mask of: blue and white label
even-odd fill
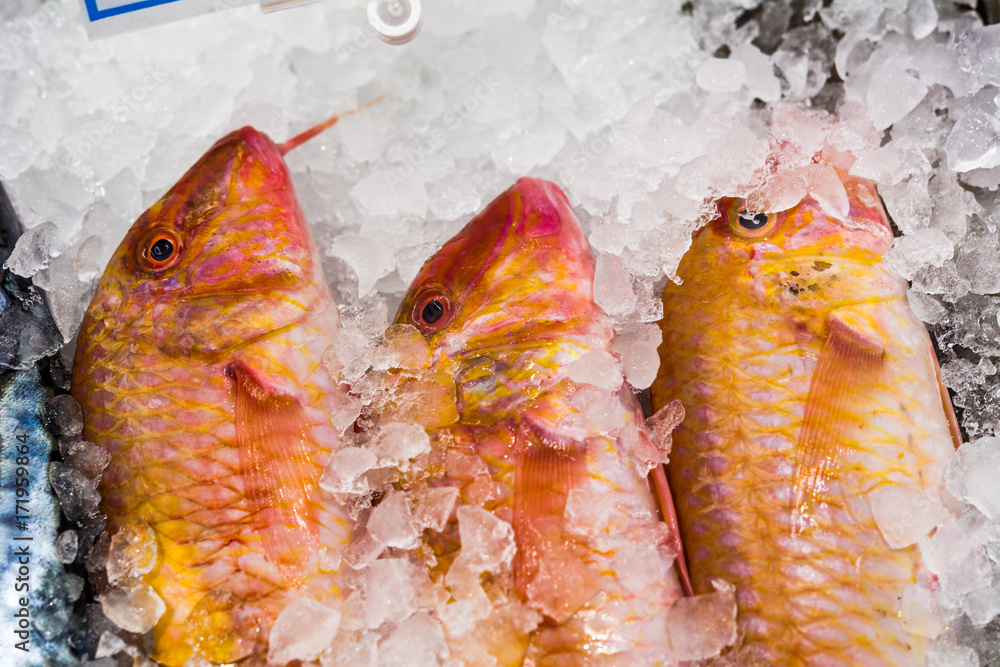
[[[257,3],[261,0],[82,0],[86,12],[88,34],[93,38],[104,37],[206,13]]]

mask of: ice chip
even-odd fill
[[[822,164],[811,164],[802,168],[802,172],[808,192],[817,201],[824,211],[836,218],[843,220],[847,218],[850,210],[850,206],[845,188],[840,178],[832,167]]]
[[[917,584],[912,584],[905,589],[901,600],[900,619],[903,628],[908,632],[933,639],[941,634],[947,625],[943,613],[939,610],[931,592]]]
[[[976,169],[988,169],[1000,165],[1000,119],[993,115],[979,108],[973,108],[960,117],[955,124],[944,145],[949,169],[960,172],[966,172]]]
[[[646,426],[653,444],[662,452],[664,464],[672,448],[672,434],[675,428],[681,424],[685,417],[685,409],[680,399],[676,399],[663,406],[646,420]]]
[[[340,258],[350,266],[358,280],[358,297],[362,298],[370,293],[378,280],[390,274],[395,268],[395,259],[394,254],[388,246],[373,238],[355,235],[342,235],[334,239],[328,250],[328,255]]]
[[[55,553],[58,560],[65,564],[73,563],[77,555],[79,540],[76,530],[66,530],[60,534],[56,539],[55,546]]]
[[[973,505],[990,520],[1000,516],[1000,486],[997,482],[1000,477],[1000,437],[984,437],[964,444],[957,449],[945,472],[945,482],[948,489],[955,497]]]
[[[123,640],[113,633],[109,631],[104,631],[101,635],[94,656],[96,660],[113,656],[126,649],[126,644]]]
[[[1000,591],[994,588],[979,588],[969,593],[963,602],[963,609],[973,625],[980,628],[985,626],[1000,613]]]
[[[140,634],[150,631],[167,607],[163,601],[147,583],[140,583],[129,589],[123,589],[116,587],[112,587],[97,597],[107,618],[125,631]]]
[[[326,647],[330,646],[336,636],[340,621],[340,611],[309,598],[301,597],[290,601],[276,619],[269,635],[268,663],[283,665],[293,660],[300,660],[304,662],[315,660]]]
[[[746,79],[746,65],[740,60],[733,58],[709,58],[700,65],[696,72],[696,81],[698,86],[707,92],[720,93],[735,92],[742,87]]]
[[[749,42],[732,48],[730,59],[743,63],[745,70],[745,79],[744,83],[751,94],[762,101],[769,102],[780,99],[781,89],[780,81],[774,72],[774,65],[771,59]]]
[[[430,440],[425,430],[419,425],[407,423],[390,423],[381,428],[376,439],[375,447],[380,467],[392,466],[404,471],[408,470],[413,459],[430,452]]]
[[[18,238],[13,250],[2,266],[18,276],[29,278],[47,267],[56,250],[58,243],[57,237],[59,233],[57,226],[51,221],[46,221],[26,231]]]
[[[923,537],[948,516],[947,510],[936,500],[923,490],[892,483],[885,483],[866,494],[875,520],[884,538],[891,548],[898,549],[914,544]]]
[[[938,642],[933,650],[928,653],[926,667],[980,667],[979,657],[974,649],[970,647],[944,644]]]
[[[111,454],[106,450],[92,443],[82,440],[62,438],[59,440],[60,452],[66,464],[78,471],[86,477],[92,480],[97,480],[110,462]]]
[[[672,657],[677,660],[702,660],[718,655],[725,647],[733,644],[737,637],[736,614],[736,594],[734,585],[718,580],[713,582],[717,592],[689,597],[683,597],[674,602],[667,613],[668,617],[667,625]]]
[[[456,505],[459,492],[459,487],[430,487],[411,493],[412,509],[414,520],[419,530],[429,528],[435,531],[443,531]]]
[[[388,622],[398,622],[407,618],[416,611],[417,590],[415,584],[416,579],[422,572],[405,558],[385,558],[374,561],[367,569],[365,579],[365,617],[368,628],[376,629]]]
[[[637,299],[633,291],[631,274],[621,258],[615,254],[603,253],[597,257],[594,279],[594,300],[611,318],[629,314],[637,304]]]
[[[430,364],[430,349],[425,338],[414,326],[406,324],[393,324],[386,329],[382,343],[375,352],[372,359],[372,365],[374,369],[383,371],[395,368],[414,370],[425,368]]]
[[[461,546],[461,557],[472,571],[480,572],[485,571],[493,572],[502,567],[509,566],[516,550],[513,528],[509,523],[480,507],[464,505],[457,509]]]
[[[398,625],[390,635],[379,644],[379,667],[438,667],[448,658],[449,652],[440,623],[426,612],[420,612]]]
[[[392,491],[374,508],[368,520],[367,527],[369,533],[376,541],[385,546],[408,549],[415,546],[419,534],[415,525],[408,501],[402,492]]]
[[[351,196],[358,205],[372,215],[413,215],[420,218],[427,214],[428,196],[424,182],[419,173],[412,171],[405,175],[400,173],[381,170],[361,179],[351,190]]]
[[[602,350],[594,350],[583,355],[571,363],[569,367],[569,377],[575,383],[588,384],[605,389],[616,391],[622,386],[623,377],[617,361],[610,353]]]
[[[885,259],[893,269],[906,279],[913,279],[918,271],[927,266],[940,267],[954,255],[954,246],[950,239],[936,228],[927,228],[896,238],[892,247],[885,254]]]
[[[866,101],[872,121],[876,129],[883,130],[902,118],[915,108],[926,95],[929,88],[921,81],[913,77],[894,63],[887,63],[876,69],[871,78]]]
[[[63,511],[70,520],[79,523],[83,517],[92,515],[97,512],[97,508],[100,498],[94,483],[77,470],[59,462],[51,462],[49,466],[49,477],[51,485],[59,500]]]
[[[580,556],[579,552],[573,549],[572,545],[565,545],[550,544],[541,555],[537,573],[527,586],[527,594],[529,605],[558,623],[564,623],[601,590],[601,581],[599,575]]]
[[[128,585],[128,580],[137,580],[150,571],[156,565],[157,551],[157,541],[152,529],[148,524],[136,520],[129,522],[111,537],[106,567],[109,583]]]
[[[358,447],[345,447],[332,455],[319,482],[320,487],[334,494],[361,494],[366,493],[370,490],[366,480],[361,476],[377,464],[377,455],[369,449]]]
[[[59,395],[47,400],[45,404],[45,412],[46,424],[57,438],[74,438],[81,435],[83,427],[83,415],[81,405],[71,395]]]

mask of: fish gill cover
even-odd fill
[[[937,338],[944,382],[952,391],[967,440],[944,477],[953,497],[943,524],[917,541],[940,588],[904,600],[913,630],[935,640],[928,664],[987,665],[1000,659],[998,497],[1000,406],[1000,243],[997,236],[1000,174],[1000,26],[985,26],[972,1],[805,2],[451,2],[428,3],[421,36],[402,48],[389,47],[365,30],[364,3],[320,3],[268,16],[247,7],[90,44],[73,0],[2,1],[0,6],[5,28],[0,44],[0,173],[26,226],[11,269],[44,291],[64,341],[72,340],[101,272],[128,227],[220,136],[247,123],[280,140],[336,111],[390,92],[389,99],[290,155],[288,165],[345,325],[333,361],[356,384],[369,368],[421,367],[424,350],[401,334],[378,348],[391,316],[425,260],[516,178],[529,174],[557,182],[567,195],[596,254],[594,297],[615,323],[617,370],[637,389],[648,388],[656,375],[662,288],[719,197],[740,197],[766,186],[789,201],[805,192],[836,207],[843,192],[819,163],[801,181],[792,176],[824,150],[856,156],[852,174],[875,180],[896,231],[885,261],[907,280],[910,305]],[[448,660],[441,621],[427,610],[423,574],[392,559],[370,560],[362,545],[346,557],[359,566],[352,605],[384,584],[401,592],[400,603],[345,611],[339,627],[359,639],[350,649],[326,655],[328,664],[438,664]],[[417,377],[421,398],[400,409],[400,425],[338,470],[337,484],[357,495],[356,510],[364,513],[428,446],[422,429],[448,411],[434,381]],[[401,535],[431,525],[454,499],[440,497],[411,524],[400,506]],[[706,639],[691,649],[706,656],[720,648],[717,636]],[[288,642],[308,634],[309,624],[290,623]]]

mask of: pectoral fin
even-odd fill
[[[829,321],[830,332],[820,355],[812,381],[805,409],[804,419],[796,450],[798,457],[794,487],[795,491],[792,527],[794,533],[801,532],[818,497],[840,467],[846,452],[856,446],[859,428],[864,424],[863,411],[883,373],[888,341],[875,324],[870,310],[860,307],[837,309],[831,313]]]
[[[229,368],[235,382],[236,408],[236,432],[241,466],[255,533],[260,535],[268,558],[280,568],[286,579],[295,579],[301,574],[302,566],[317,545],[316,525],[311,518],[310,498],[315,472],[308,456],[307,425],[302,408],[295,401],[266,386],[253,371],[235,362]]]
[[[561,542],[565,539],[564,514],[570,491],[577,486],[585,471],[582,447],[574,443],[556,443],[539,436],[535,429],[528,426],[518,444],[513,502],[513,525],[517,547],[515,562],[515,582],[522,593],[537,571],[538,564],[549,545]]]

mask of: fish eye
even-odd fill
[[[438,290],[431,290],[422,295],[415,300],[413,309],[411,313],[411,319],[414,325],[424,334],[430,334],[446,326],[450,320],[451,310],[451,303],[447,296]]]
[[[772,232],[778,223],[782,214],[748,210],[743,200],[735,200],[728,210],[728,220],[730,228],[739,236],[743,238],[760,238],[766,236]]]
[[[144,268],[151,271],[159,271],[173,266],[180,257],[182,245],[177,235],[170,230],[155,230],[148,234],[139,248],[138,259],[140,265]]]

